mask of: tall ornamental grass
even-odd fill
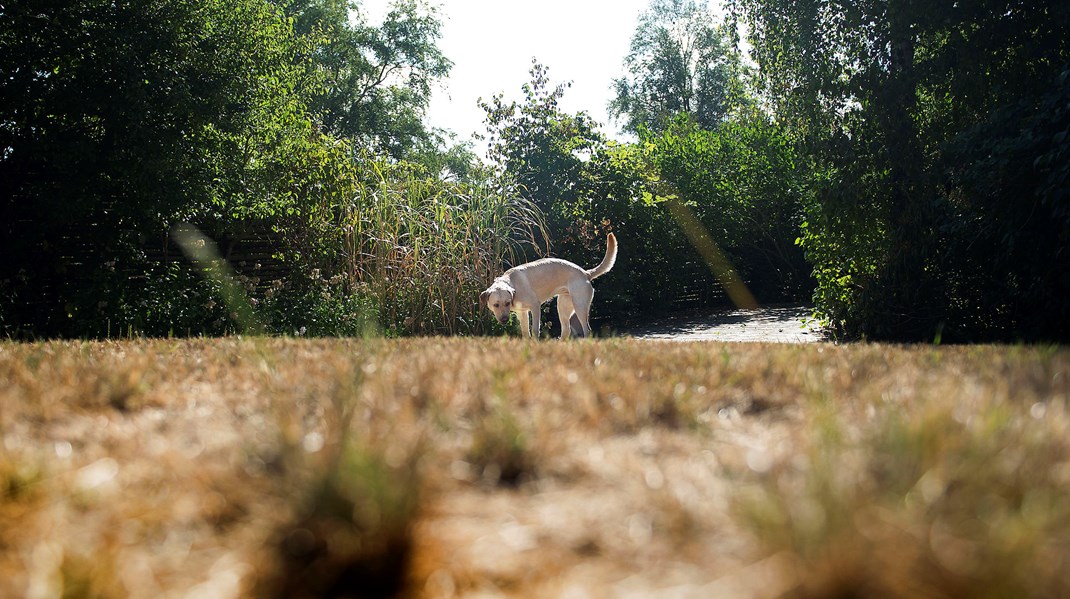
[[[478,296],[505,264],[515,264],[534,254],[543,254],[549,249],[542,215],[536,206],[521,196],[510,182],[486,172],[462,181],[450,181],[434,176],[418,165],[365,159],[361,162],[356,195],[339,212],[344,275],[359,294],[369,296],[377,305],[381,329],[388,335],[478,334],[486,331],[489,324],[479,313]]]

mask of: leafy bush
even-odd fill
[[[1058,299],[1066,296],[1068,214],[1062,206],[1067,190],[1066,64],[1070,61],[1070,6],[1049,0],[1025,4],[980,2],[968,6],[898,1],[875,7],[825,0],[732,0],[729,11],[747,23],[763,86],[779,119],[789,125],[802,155],[821,176],[810,198],[803,242],[819,283],[815,297],[818,310],[837,333],[847,337],[919,341],[948,340],[1066,339],[1070,314]]]
[[[694,211],[696,218],[717,245],[722,248],[755,294],[763,302],[791,300],[806,297],[811,287],[809,268],[795,243],[802,220],[802,202],[808,183],[806,171],[799,162],[784,130],[773,122],[769,116],[755,109],[744,108],[737,111],[712,130],[699,129],[686,117],[678,118],[663,134],[645,136],[649,159],[659,174],[664,195],[676,197]]]
[[[944,158],[947,166],[949,217],[943,225],[948,241],[943,271],[957,289],[956,302],[949,307],[952,323],[966,333],[1000,339],[1060,340],[1070,337],[1070,311],[1065,300],[1070,289],[1070,211],[1066,206],[1070,193],[1070,138],[1070,70],[1063,70],[1040,97],[1026,98],[994,112],[987,120],[951,139]]]
[[[721,287],[737,288],[738,272],[765,302],[802,299],[813,289],[808,266],[795,242],[802,219],[802,199],[807,190],[807,171],[788,142],[787,132],[758,110],[740,105],[713,130],[702,129],[683,113],[668,121],[665,131],[644,131],[639,143],[618,144],[607,140],[585,113],[565,114],[557,107],[568,85],[551,86],[545,67],[536,63],[531,70],[532,81],[524,86],[524,103],[505,103],[499,96],[486,105],[490,156],[501,170],[518,180],[521,192],[546,213],[555,255],[583,264],[598,262],[604,250],[605,232],[614,231],[622,245],[613,274],[598,282],[605,299],[598,302],[598,315],[625,317],[672,309],[691,308],[739,301]]]
[[[267,291],[263,300],[258,301],[259,312],[269,331],[276,334],[317,337],[333,336],[358,337],[377,334],[379,330],[377,306],[364,290],[350,288],[340,274],[325,280],[318,272],[314,272],[313,277],[296,285],[286,281],[276,281]]]

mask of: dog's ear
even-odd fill
[[[486,306],[490,292],[488,291],[484,291],[480,293],[479,299],[480,303],[481,308],[487,307]]]

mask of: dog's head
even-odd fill
[[[508,322],[513,304],[515,289],[503,281],[496,281],[489,288],[480,294],[480,300],[481,306],[485,306],[493,313],[495,317],[502,325]]]

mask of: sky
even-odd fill
[[[470,140],[472,133],[484,133],[484,111],[477,106],[478,98],[491,99],[495,94],[504,93],[506,102],[523,99],[522,85],[528,81],[533,57],[546,66],[551,85],[572,81],[572,86],[565,91],[560,108],[567,113],[586,111],[603,126],[603,133],[619,138],[619,124],[611,124],[607,115],[607,105],[612,96],[612,80],[623,75],[623,65],[640,13],[648,7],[648,0],[439,0],[443,25],[438,47],[454,64],[450,74],[434,91],[428,113],[429,125],[455,132],[459,141]],[[484,150],[477,142],[475,151]]]

